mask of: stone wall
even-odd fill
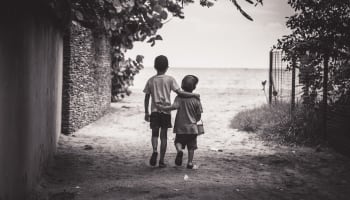
[[[62,112],[62,133],[66,134],[70,134],[103,116],[110,107],[111,95],[111,61],[109,49],[109,42],[104,35],[92,32],[92,31],[83,27],[76,23],[73,23],[70,29],[70,33],[65,35],[64,42],[64,60]]]
[[[26,199],[28,194],[36,185],[44,168],[55,151],[58,138],[60,132],[62,81],[63,51],[63,36],[52,16],[47,13],[39,13],[43,11],[37,7],[29,8],[24,5],[23,10],[19,10],[17,5],[1,5],[0,10],[0,123],[0,200]]]

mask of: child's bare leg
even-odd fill
[[[193,162],[194,152],[196,148],[197,150],[197,135],[191,135],[189,139],[190,139],[190,140],[187,147],[188,149],[188,161],[187,168],[189,169],[193,169],[194,165],[193,167]]]
[[[183,151],[182,150],[182,144],[180,143],[176,143],[175,145],[177,152]]]
[[[152,135],[151,142],[152,144],[153,152],[157,152],[158,142],[159,132],[159,128],[156,128],[152,129]]]
[[[177,166],[181,166],[182,164],[182,159],[183,155],[182,148],[182,144],[180,143],[175,143],[176,151],[177,149],[177,154],[175,159],[175,163]]]
[[[153,151],[152,155],[150,159],[150,164],[151,166],[155,166],[156,164],[158,154],[157,151],[158,142],[159,132],[159,128],[153,128],[152,131],[152,136],[151,140]]]
[[[188,165],[194,166],[193,165],[193,160],[194,154],[194,150],[192,149],[193,150],[188,150]]]
[[[162,163],[164,163],[164,159],[167,147],[167,130],[169,129],[165,128],[161,128],[160,137],[161,142],[160,151],[160,158],[159,162]]]

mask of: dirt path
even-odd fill
[[[167,168],[150,167],[148,163],[151,152],[150,133],[147,123],[143,121],[142,94],[136,94],[122,103],[112,104],[111,112],[96,122],[84,128],[72,136],[61,136],[56,157],[52,165],[46,174],[38,189],[38,193],[41,199],[116,199],[254,199],[262,200],[305,199],[327,199],[342,200],[349,199],[350,193],[350,160],[327,150],[323,150],[319,152],[308,148],[296,148],[265,144],[251,134],[235,131],[228,127],[229,121],[242,106],[227,98],[224,102],[220,101],[221,96],[203,102],[206,111],[204,117],[207,133],[198,139],[199,149],[196,153],[194,160],[199,169],[189,170],[184,167],[174,167],[175,150],[173,144],[173,134],[169,134],[168,149],[166,157]],[[257,102],[242,101],[247,107]],[[184,180],[185,175],[189,176],[188,180]],[[215,106],[211,104],[212,100],[216,102]]]

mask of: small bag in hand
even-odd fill
[[[197,122],[198,135],[201,135],[205,133],[204,128],[203,121],[201,120]]]

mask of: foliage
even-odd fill
[[[146,41],[153,47],[158,40],[162,40],[162,38],[157,32],[169,18],[170,15],[174,17],[184,18],[183,6],[190,3],[194,3],[194,0],[70,0],[72,9],[72,19],[80,22],[83,26],[95,29],[109,36],[111,44],[112,64],[114,80],[113,86],[118,87],[113,89],[113,95],[118,96],[122,91],[126,92],[128,85],[132,84],[133,77],[141,68],[142,63],[139,59],[134,61],[125,58],[124,53],[129,49],[133,49],[133,43],[137,41]],[[230,0],[245,17],[252,20],[252,19],[241,7],[236,0]],[[200,5],[210,7],[214,5],[213,1],[207,0],[199,0]],[[251,4],[262,4],[262,0],[244,0]]]
[[[113,77],[112,78],[112,102],[115,102],[123,98],[124,98],[124,94],[128,95],[132,93],[131,92],[128,87],[133,84],[134,77],[143,67],[142,63],[143,57],[144,56],[138,55],[135,60],[129,59],[118,62],[116,67],[113,68],[112,73]]]
[[[301,76],[300,80],[304,86],[304,100],[312,105],[316,105],[318,100],[317,96],[318,92],[323,88],[323,66],[324,62],[329,62],[330,68],[330,83],[327,89],[331,97],[328,101],[335,101],[340,96],[349,94],[349,82],[350,36],[350,1],[346,0],[288,0],[288,4],[296,11],[296,14],[290,17],[287,22],[287,27],[291,29],[292,33],[279,40],[276,48],[281,49],[286,52],[284,59],[290,62],[297,61],[299,65]]]
[[[275,141],[286,144],[296,144],[311,145],[320,143],[319,134],[321,126],[320,125],[320,116],[318,112],[302,105],[297,106],[293,116],[291,115],[290,108],[290,104],[285,102],[278,102],[277,104],[269,105],[263,105],[259,107],[239,112],[231,121],[231,127],[243,131],[258,133],[263,138],[269,141]]]

